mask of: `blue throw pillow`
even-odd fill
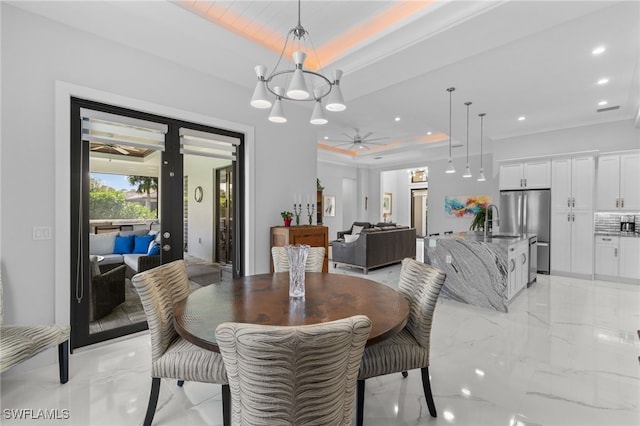
[[[133,254],[147,254],[151,241],[156,237],[152,235],[145,235],[143,236],[134,236],[135,240],[134,241]]]
[[[149,247],[148,255],[160,255],[160,247],[159,243],[155,242],[154,242],[150,248]]]
[[[133,234],[128,236],[116,236],[115,241],[113,253],[116,254],[130,254],[132,251],[134,242],[134,238]]]

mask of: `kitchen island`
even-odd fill
[[[507,312],[509,302],[528,284],[528,247],[530,235],[489,235],[485,238],[481,232],[463,232],[442,237],[426,237],[424,245],[424,262],[445,271],[447,275],[441,294],[445,298],[502,312]]]

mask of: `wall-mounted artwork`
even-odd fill
[[[336,212],[335,211],[335,196],[324,196],[323,199],[324,216],[335,216]]]
[[[389,215],[391,215],[392,211],[392,193],[385,192],[383,195],[382,204],[382,213],[384,216]]]
[[[445,196],[445,213],[449,216],[460,217],[469,216],[473,216],[482,209],[492,202],[492,195],[475,195],[469,196],[463,195],[461,196]]]

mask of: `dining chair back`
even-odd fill
[[[325,253],[325,247],[310,247],[309,250],[305,267],[305,272],[322,272],[324,263]],[[289,262],[285,247],[272,247],[272,256],[274,268],[274,272],[285,272],[289,271]]]
[[[354,406],[355,387],[362,354],[371,329],[371,322],[366,316],[358,315],[343,319],[319,324],[299,326],[269,326],[239,323],[223,323],[216,328],[216,339],[226,366],[231,391],[232,409],[232,422],[233,426],[275,425],[351,425]]]
[[[432,321],[437,301],[446,277],[444,272],[430,265],[406,257],[402,262],[398,289],[406,298],[410,304],[410,311],[407,324],[400,332],[384,341],[365,349],[358,378],[357,399],[357,425],[361,426],[363,422],[365,379],[393,373],[402,372],[405,378],[408,370],[421,368],[423,387],[428,408],[431,416],[436,418],[437,414],[431,390],[429,375],[429,358]]]
[[[185,381],[222,384],[224,425],[228,425],[229,412],[228,405],[230,400],[227,377],[222,358],[219,354],[194,345],[179,336],[173,325],[173,308],[177,302],[187,297],[190,292],[189,281],[184,260],[177,260],[137,274],[132,278],[132,282],[140,297],[146,316],[151,338],[152,360],[151,371],[152,381],[151,392],[144,425],[150,425],[153,419],[158,399],[161,378],[170,378],[179,380],[179,386]]]

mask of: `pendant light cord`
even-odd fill
[[[453,87],[451,87],[446,90],[448,91],[450,95],[449,124],[449,160],[451,160],[452,156],[452,92],[456,89]]]
[[[483,113],[480,113],[482,114],[479,114],[481,121],[481,141],[480,139],[481,145],[481,153],[480,157],[481,163],[481,170],[483,167],[483,124],[484,116],[487,114]]]
[[[467,140],[466,146],[467,144],[466,151],[466,162],[468,167],[469,161],[469,109],[472,102],[464,102],[467,107],[467,125],[466,142]]]

